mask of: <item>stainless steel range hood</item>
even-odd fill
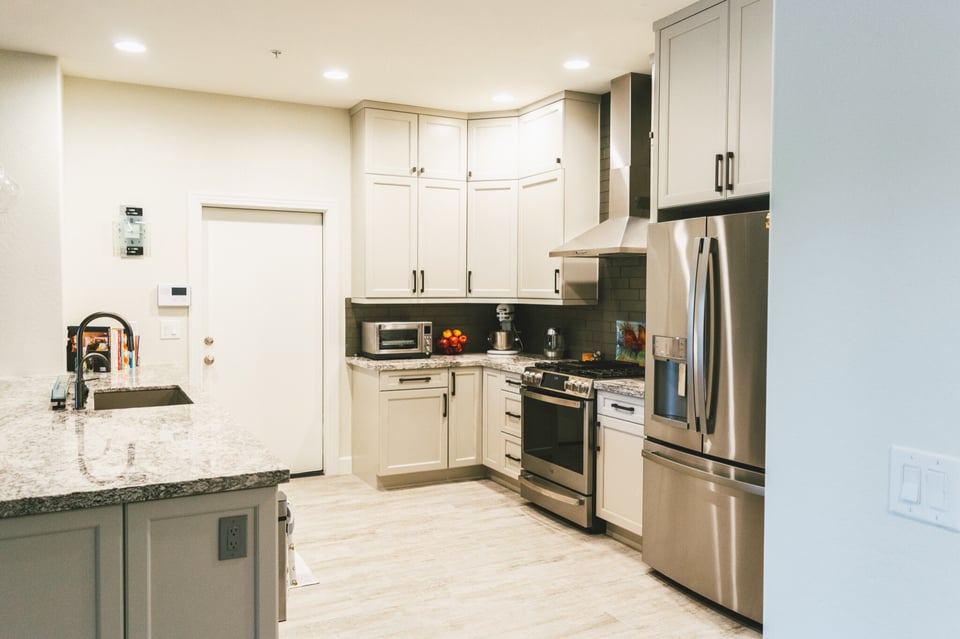
[[[650,222],[650,142],[651,120],[651,76],[631,73],[611,80],[610,126],[609,219],[550,251],[550,257],[588,257],[645,254],[647,249],[647,228]]]

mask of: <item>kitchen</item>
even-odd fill
[[[937,74],[956,70],[947,27],[956,23],[956,8],[946,5],[919,10],[886,3],[868,27],[856,9],[778,1],[775,16],[776,78],[790,78],[775,87],[773,224],[771,230],[771,282],[766,595],[765,632],[773,636],[888,636],[955,631],[948,609],[949,575],[955,572],[950,533],[891,517],[886,510],[888,449],[893,444],[957,454],[936,402],[915,406],[905,397],[949,393],[956,378],[951,366],[956,345],[932,341],[925,376],[900,376],[889,328],[925,346],[933,331],[924,317],[952,317],[956,308],[955,277],[935,283],[949,288],[947,295],[918,275],[925,270],[953,274],[950,264],[936,261],[956,223],[936,214],[952,208],[943,185],[955,183],[940,151],[954,146],[952,120],[957,95],[938,85]],[[155,274],[140,264],[121,270],[111,258],[107,234],[89,233],[89,227],[108,227],[118,200],[137,197],[159,218],[184,210],[182,193],[196,187],[230,192],[279,191],[304,199],[331,197],[347,203],[349,128],[347,112],[121,85],[69,76],[63,80],[63,222],[59,216],[60,183],[51,172],[0,158],[22,188],[20,203],[31,215],[0,214],[4,308],[2,328],[4,375],[36,371],[39,362],[60,362],[62,326],[95,307],[114,307],[116,287],[144,291],[158,280],[185,275],[184,254],[175,252]],[[10,144],[50,158],[39,166],[59,166],[59,151],[55,114],[21,107],[10,77],[51,77],[57,94],[56,71],[5,53],[3,93],[2,156]],[[249,130],[259,130],[253,114],[267,107],[287,125],[271,127],[252,157],[232,157],[222,146],[239,132],[215,126],[221,112],[230,112]],[[875,167],[875,158],[891,153],[887,120],[906,113],[925,125],[892,143],[917,163]],[[341,428],[325,461],[329,474],[348,462],[349,439]],[[152,361],[186,361],[184,342],[154,342]],[[118,311],[147,323],[150,302],[142,295]],[[154,248],[182,242],[183,233],[157,223]],[[330,306],[341,310],[349,276],[335,268],[324,272],[342,283]],[[326,352],[341,354],[344,337],[339,310],[333,316],[335,339]],[[903,95],[880,93],[893,72],[907,88]],[[876,68],[848,49],[852,41],[884,63]],[[816,458],[831,472],[810,477],[808,460]],[[343,396],[332,405],[332,423],[343,423]],[[909,52],[887,46],[922,34]],[[254,157],[291,158],[278,170]],[[345,370],[333,376],[335,392],[346,392]],[[923,207],[910,206],[910,225],[898,223],[905,208],[919,200]],[[348,252],[347,239],[333,235],[332,247]],[[860,324],[863,317],[885,317],[876,326]],[[829,436],[837,450],[825,451],[819,440]],[[170,116],[180,111],[194,114],[186,123]],[[835,60],[861,64],[855,73]],[[311,138],[324,152],[297,142]],[[865,450],[861,427],[873,434]],[[867,226],[870,242],[855,242]],[[863,279],[865,262],[877,278]],[[843,99],[827,100],[825,86]]]

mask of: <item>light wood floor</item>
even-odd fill
[[[589,637],[698,639],[761,636],[757,631],[741,625],[651,574],[640,553],[606,536],[587,534],[538,510],[515,493],[491,481],[471,481],[379,492],[352,476],[298,478],[282,486],[295,510],[294,544],[320,583],[290,590],[287,621],[280,624],[280,639],[343,637],[514,637],[521,638]]]

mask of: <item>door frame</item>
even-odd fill
[[[323,389],[321,409],[323,452],[323,473],[328,474],[351,473],[350,458],[340,456],[342,426],[341,422],[339,389],[347,387],[342,359],[344,339],[344,318],[340,263],[346,260],[340,230],[341,215],[336,200],[298,200],[280,197],[206,192],[189,192],[188,197],[187,246],[188,252],[188,276],[193,289],[194,299],[202,299],[205,294],[203,279],[203,237],[202,216],[204,207],[229,208],[314,213],[321,215],[323,228],[322,237],[323,263],[322,284],[322,311]],[[191,385],[200,385],[202,378],[202,346],[203,317],[192,309],[189,314],[188,365]]]

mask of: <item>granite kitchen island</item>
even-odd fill
[[[111,637],[138,636],[277,636],[277,485],[289,480],[289,471],[256,440],[230,422],[229,414],[188,383],[175,368],[140,368],[89,377],[91,392],[86,409],[72,409],[72,389],[65,410],[53,410],[48,399],[56,377],[0,378],[0,587],[5,594],[0,604],[5,636]],[[195,403],[182,405],[96,410],[97,391],[125,391],[179,384]],[[232,552],[221,559],[225,540]],[[223,520],[234,527],[222,531]]]

